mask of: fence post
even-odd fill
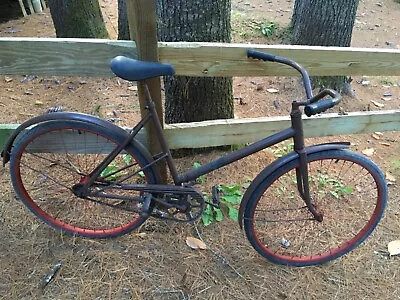
[[[127,13],[130,31],[131,39],[136,41],[136,46],[138,59],[146,61],[158,61],[158,47],[157,28],[156,5],[156,0],[127,0]],[[164,125],[163,114],[161,99],[161,82],[159,77],[147,80],[147,83],[153,100],[154,100],[161,124]],[[146,128],[151,154],[156,154],[162,152],[153,128],[153,127],[150,123]],[[140,86],[138,86],[138,91],[141,114],[143,118],[148,112],[145,109],[146,103],[144,95],[144,92]],[[159,165],[163,181],[166,182],[167,176],[165,164]]]

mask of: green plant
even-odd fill
[[[208,204],[207,204],[204,210],[203,214],[201,218],[204,226],[208,226],[214,222],[212,221],[217,221],[219,222],[223,220],[223,214],[221,209],[219,208],[214,207]],[[203,196],[206,201],[210,201],[210,200],[209,196],[205,193],[203,193]]]
[[[281,143],[279,143],[275,148],[271,150],[275,155],[275,157],[279,158],[293,151],[294,147],[294,143],[289,143],[287,144],[283,142]]]
[[[391,86],[395,85],[394,84],[394,83],[391,79],[387,78],[380,80],[381,84]]]
[[[395,160],[393,163],[393,168],[396,169],[400,169],[400,160]]]
[[[206,179],[205,180],[205,175],[202,175],[198,177],[198,182],[202,184],[205,183]],[[201,165],[200,163],[196,162],[194,162],[193,167],[195,169],[199,168]]]
[[[240,203],[243,195],[243,191],[247,188],[252,180],[249,176],[245,176],[245,183],[241,184],[226,185],[222,185],[218,187],[218,191],[220,194],[220,208],[216,208],[211,206],[212,205],[207,205],[205,209],[202,217],[202,221],[205,227],[213,223],[211,222],[217,221],[219,222],[223,220],[225,214],[226,215],[233,220],[238,221],[238,211],[237,207]],[[209,198],[207,194],[204,195],[205,199],[209,202]]]
[[[98,116],[101,117],[102,117],[101,110],[101,105],[99,104],[97,105],[95,105],[93,109],[93,114]]]
[[[345,195],[351,194],[353,192],[353,188],[344,185],[340,180],[332,178],[329,177],[329,175],[320,173],[315,178],[315,176],[310,178],[310,181],[317,184],[318,188],[318,192],[324,194],[328,193],[335,197],[337,199]]]
[[[273,36],[276,31],[278,27],[276,23],[272,22],[266,24],[262,24],[261,30],[262,34],[269,38]]]
[[[116,180],[124,175],[128,174],[127,173],[126,171],[120,171],[122,168],[117,162],[113,161],[100,173],[100,177],[101,176],[108,179],[107,180],[115,181]],[[128,154],[123,154],[122,157],[123,160],[127,167],[130,165],[132,160],[132,156]],[[141,177],[145,177],[143,170],[138,173]]]
[[[230,145],[230,151],[235,151],[243,148],[247,146],[247,144],[233,144],[235,145]]]
[[[265,36],[269,38],[273,37],[279,27],[279,26],[277,23],[269,21],[264,21],[252,21],[252,24],[248,26],[260,32]]]

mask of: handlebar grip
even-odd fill
[[[337,103],[337,99],[327,99],[314,103],[310,104],[305,106],[304,110],[305,114],[309,117],[316,114],[326,111],[328,109],[333,107]]]
[[[248,58],[261,59],[261,60],[275,62],[276,60],[276,56],[268,53],[265,53],[249,49],[248,51],[247,49],[247,56]]]

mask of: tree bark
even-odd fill
[[[352,33],[358,4],[359,0],[296,0],[292,17],[292,44],[316,46],[334,46],[349,47],[351,43]],[[313,81],[316,85],[333,88],[340,91],[345,88],[350,79],[344,76],[334,77],[325,77],[314,77]]]
[[[230,0],[157,0],[159,37],[160,41],[215,42],[231,42],[230,16],[231,12]],[[232,78],[210,77],[197,77],[175,76],[163,78],[166,96],[165,119],[166,123],[190,122],[217,119],[233,118],[233,103]]]
[[[118,0],[118,39],[121,40],[130,40],[130,34],[127,16],[127,9],[126,0]]]
[[[291,27],[294,28],[298,19],[297,16],[298,18],[299,13],[301,13],[303,8],[302,7],[304,1],[302,1],[296,0],[294,4],[293,15],[292,13],[291,23]]]
[[[63,37],[86,38],[108,38],[108,33],[105,26],[101,12],[98,0],[86,0],[82,1],[78,0],[48,0],[48,4],[55,28],[57,37],[63,38]]]

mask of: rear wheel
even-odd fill
[[[297,190],[296,169],[299,165],[299,159],[295,159],[276,170],[257,186],[245,209],[244,224],[246,234],[250,242],[257,252],[268,259],[276,263],[295,266],[304,266],[321,264],[341,256],[355,248],[368,237],[377,225],[383,214],[387,199],[387,188],[384,176],[380,170],[372,161],[361,155],[345,150],[331,150],[309,154],[309,177],[311,198],[316,210],[323,215],[323,222],[316,221],[305,205]]]
[[[97,187],[91,189],[99,189],[109,186],[103,191],[109,195],[115,195],[125,197],[136,197],[137,201],[130,199],[125,200],[100,197],[80,198],[73,191],[74,186],[85,183],[91,171],[100,164],[109,153],[124,141],[124,137],[116,134],[109,129],[94,124],[72,121],[56,121],[40,124],[25,133],[15,142],[11,155],[10,165],[11,179],[16,193],[25,205],[38,217],[49,225],[66,233],[94,238],[102,238],[118,236],[128,232],[140,226],[146,219],[141,213],[143,205],[139,200],[145,197],[135,191],[122,190],[116,186],[110,187],[116,182],[122,180],[124,184],[143,183],[158,183],[156,171],[150,167],[142,171],[137,172],[152,160],[147,151],[134,143],[127,146],[103,171],[97,181]]]

